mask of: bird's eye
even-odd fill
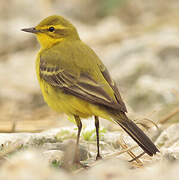
[[[49,27],[48,31],[49,30],[51,32],[52,32],[56,29],[53,27]]]

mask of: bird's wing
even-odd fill
[[[40,59],[40,75],[41,79],[42,79],[52,86],[58,89],[61,89],[64,93],[73,95],[91,103],[105,106],[105,107],[120,111],[124,111],[125,113],[125,105],[121,103],[122,101],[116,86],[115,84],[113,85],[109,78],[110,77],[106,70],[102,72],[104,76],[104,77],[114,91],[117,101],[116,101],[103,89],[103,85],[100,84],[92,78],[86,73],[82,73],[78,76],[73,74],[73,73],[59,67],[59,66],[46,63],[46,61],[41,58]]]
[[[127,112],[127,109],[122,99],[117,86],[114,80],[112,80],[108,71],[106,67],[102,64],[101,65],[100,63],[99,68],[103,76],[113,90],[114,92],[115,97],[117,101],[120,105],[121,109],[121,111],[126,112]]]

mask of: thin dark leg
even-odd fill
[[[80,132],[81,134],[82,124],[79,116],[74,116],[78,129],[78,131],[76,143],[75,154],[74,161],[75,163],[79,163],[80,161],[79,146]]]
[[[99,120],[97,116],[95,116],[95,124],[96,130],[97,144],[97,153],[96,160],[101,159],[102,158],[100,154],[99,143]]]

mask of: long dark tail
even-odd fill
[[[145,134],[136,124],[129,119],[128,118],[125,114],[121,112],[120,114],[116,115],[113,116],[114,121],[118,124],[131,136],[133,140],[135,140],[140,147],[149,155],[152,156],[158,152],[160,152],[159,151],[155,145],[153,143]]]

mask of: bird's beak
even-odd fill
[[[27,28],[21,29],[22,31],[32,33],[37,33],[41,31],[34,28],[36,27],[31,27],[33,28]]]

